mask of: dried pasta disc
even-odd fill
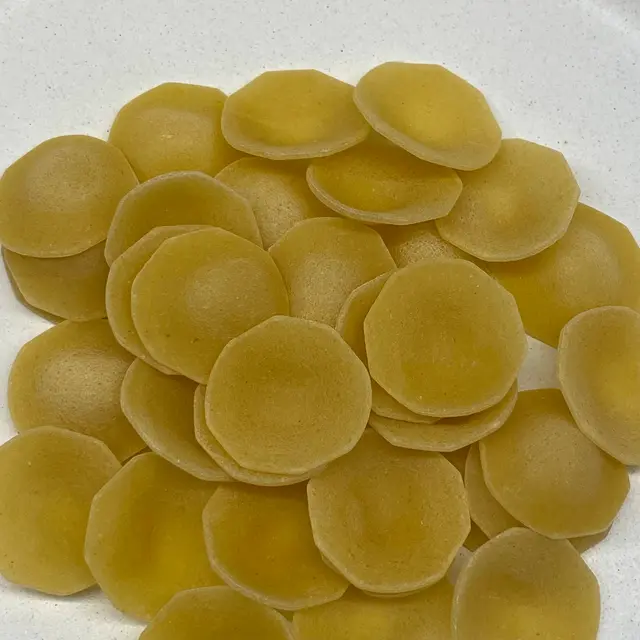
[[[528,334],[554,347],[557,345],[560,332],[564,325],[581,312],[600,306],[616,305],[638,308],[639,296],[637,283],[640,279],[640,251],[637,243],[627,227],[610,217],[583,204],[579,204],[567,231],[552,247],[533,257],[516,262],[490,265],[491,272],[515,297]]]
[[[332,211],[326,207],[313,195],[306,182],[304,165],[293,162],[278,162],[257,158],[243,158],[225,167],[215,178],[228,186],[247,200],[253,209],[265,248],[269,248],[297,223],[310,218],[335,215]]]
[[[74,594],[91,586],[95,582],[83,559],[84,536],[91,502],[95,494],[120,468],[120,464],[104,444],[95,439],[63,429],[44,427],[35,429],[15,437],[0,448],[0,574],[10,582],[51,595],[61,596]]]
[[[318,218],[300,222],[268,250],[281,271],[289,293],[292,315],[335,326],[340,309],[351,292],[361,285],[395,268],[395,264],[379,235],[375,231],[356,221],[336,218]]]
[[[273,315],[287,313],[289,309],[287,294],[281,275],[267,252],[248,241],[219,228],[211,228],[185,234],[166,240],[141,269],[132,284],[131,309],[134,325],[142,342],[153,358],[166,367],[201,383],[206,383],[213,364],[228,341]]]
[[[461,573],[455,587],[453,607],[453,637],[457,640],[474,640],[484,638],[495,640],[537,640],[544,638],[596,640],[600,617],[600,597],[597,579],[572,546],[564,540],[550,540],[531,531],[519,528],[509,530],[485,544],[477,551]]]
[[[269,608],[257,603],[226,587],[210,587],[185,591],[176,595],[161,610],[140,636],[140,640],[210,640],[214,638],[240,640],[293,640],[289,623],[281,614]]]
[[[176,172],[160,176],[140,185],[121,201],[115,214],[107,239],[105,251],[106,260],[111,265],[115,259],[146,234],[155,227],[178,225],[204,225],[222,228],[261,246],[261,240],[255,217],[248,202],[225,185],[209,176],[198,172]]]
[[[468,551],[474,552],[489,540],[489,539],[476,524],[472,520],[470,533],[465,541],[464,546]]]
[[[274,487],[291,485],[303,482],[309,479],[310,474],[292,475],[275,474],[249,470],[240,466],[222,447],[209,428],[206,423],[205,396],[206,386],[200,385],[195,391],[194,406],[195,436],[197,441],[207,454],[234,480],[252,485]]]
[[[501,131],[482,93],[461,78],[439,65],[389,62],[372,69],[358,82],[354,94],[355,103],[368,122],[377,132],[417,157],[436,164],[463,170],[475,170],[487,164],[495,155],[501,144]]]
[[[417,594],[401,598],[376,598],[364,595],[352,588],[340,600],[296,613],[293,621],[295,637],[299,640],[399,640],[448,640],[450,636],[450,625],[453,594],[453,588],[444,580],[432,587]]]
[[[198,171],[214,175],[227,164],[238,158],[239,154],[226,143],[221,131],[221,115],[226,96],[216,88],[180,83],[165,83],[141,94],[128,103],[119,112],[110,131],[109,141],[123,151],[141,181],[174,171]]]
[[[405,407],[396,400],[377,383],[372,380],[372,412],[380,417],[390,419],[394,421],[403,421],[415,424],[424,424],[428,425],[436,423],[439,419],[437,418],[418,414]]]
[[[565,538],[590,535],[604,531],[611,525],[629,490],[629,479],[624,466],[603,452],[579,431],[558,389],[544,389],[520,393],[514,410],[503,427],[480,442],[480,452],[485,481],[490,492],[513,517],[535,531],[550,538]]]
[[[138,183],[135,175],[123,154],[115,147],[101,140],[87,136],[72,135],[54,138],[39,145],[9,167],[0,180],[0,243],[7,249],[23,255],[42,258],[57,258],[78,254],[104,241],[118,203]]]
[[[346,217],[372,224],[408,225],[442,217],[450,212],[462,190],[462,182],[455,172],[448,168],[424,162],[377,136],[371,136],[363,143],[339,154],[314,160],[307,169],[307,181],[314,194],[329,208]]]
[[[49,329],[24,345],[12,366],[9,378],[8,404],[15,427],[20,432],[41,426],[61,427],[95,437],[104,442],[115,454],[119,460],[125,460],[145,446],[123,414],[120,405],[120,387],[125,374],[133,359],[115,340],[106,319],[81,323],[65,321]]]
[[[266,321],[230,342],[225,348],[213,368],[206,392],[206,421],[213,434],[228,453],[243,467],[258,471],[289,475],[304,474],[345,454],[355,446],[365,429],[371,406],[370,379],[365,367],[334,330],[322,324],[296,318],[278,316]]]
[[[349,583],[325,564],[314,543],[308,513],[306,487],[301,485],[277,488],[254,487],[237,483],[218,489],[205,508],[203,519],[205,537],[210,562],[218,574],[232,587],[263,604],[283,610],[293,611],[323,604],[341,598]]]
[[[463,260],[439,259],[415,264],[398,271],[391,276],[373,305],[364,323],[365,339],[371,375],[396,400],[416,413],[437,417],[453,417],[474,414],[496,405],[507,393],[514,382],[527,350],[526,338],[515,302],[510,294],[474,264]]]
[[[228,142],[237,149],[254,155],[277,160],[299,159],[326,156],[346,149],[364,140],[369,132],[369,128],[353,103],[353,87],[321,72],[313,70],[286,70],[265,72],[227,98],[222,115],[222,131]]]
[[[577,551],[582,554],[594,547],[605,540],[610,532],[610,527],[604,531],[596,534],[573,538],[569,540]]]
[[[129,368],[122,383],[121,400],[123,411],[139,435],[153,451],[184,471],[202,480],[223,482],[232,480],[205,452],[196,441],[194,431],[194,396],[197,384],[181,376],[167,376],[139,360],[135,360]]]
[[[323,555],[356,587],[371,592],[384,594],[403,593],[429,586],[443,577],[468,534],[471,526],[461,474],[440,454],[411,451],[392,447],[372,430],[367,430],[353,451],[331,464],[319,475],[310,480],[308,486],[309,509],[315,542]]]
[[[450,214],[436,223],[439,232],[444,239],[477,258],[493,262],[504,262],[524,259],[539,253],[559,240],[566,232],[578,203],[580,189],[566,160],[560,152],[525,140],[511,139],[503,142],[499,152],[491,163],[479,171],[462,174],[463,190]]]
[[[24,299],[32,306],[55,316],[76,321],[84,321],[104,318],[106,314],[105,305],[105,288],[109,268],[104,259],[104,243],[100,243],[79,254],[60,258],[39,258],[24,256],[3,248],[4,261]]]
[[[149,620],[178,592],[191,588],[220,585],[221,581],[211,568],[207,558],[202,528],[202,512],[215,489],[215,484],[199,480],[183,472],[152,452],[137,456],[126,464],[96,496],[92,505],[86,537],[85,558],[97,582],[114,606],[125,613],[143,620]]]
[[[629,465],[640,465],[640,393],[640,313],[624,307],[602,307],[582,313],[569,322],[562,331],[558,351],[558,375],[562,391],[571,412],[580,430],[599,447],[624,464]]]

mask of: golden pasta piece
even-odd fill
[[[47,594],[62,596],[73,594],[92,586],[95,582],[83,558],[84,539],[92,498],[120,468],[118,461],[104,444],[93,438],[62,429],[43,427],[18,435],[0,447],[0,573],[6,580]]]
[[[334,601],[344,595],[348,582],[326,565],[314,543],[307,506],[306,487],[302,485],[277,488],[254,487],[235,483],[218,489],[205,508],[203,519],[205,537],[210,562],[217,573],[233,588],[263,604],[284,610],[294,611]]]
[[[503,142],[499,152],[491,163],[479,171],[462,174],[463,190],[450,214],[436,222],[437,229],[444,239],[477,258],[492,262],[504,262],[524,259],[539,253],[559,240],[566,232],[578,203],[580,189],[567,161],[561,153],[550,148],[520,139],[510,139]]]
[[[15,427],[20,432],[42,426],[60,427],[92,436],[104,442],[121,461],[144,448],[144,444],[126,419],[120,407],[120,386],[133,357],[116,342],[106,319],[80,323],[65,321],[45,331],[22,347],[11,369],[8,390],[8,404]]]
[[[445,579],[437,584],[416,594],[401,598],[377,598],[365,595],[351,588],[340,600],[295,613],[293,621],[294,636],[299,640],[451,640],[450,622],[453,596],[453,589]]]
[[[307,169],[307,180],[312,191],[326,206],[344,216],[367,223],[397,225],[408,225],[442,217],[451,211],[462,190],[462,182],[454,170],[423,161],[377,136],[370,136],[365,142],[339,154],[314,160]]]
[[[596,640],[600,617],[600,597],[597,579],[576,551],[566,540],[551,540],[526,529],[517,528],[509,530],[485,544],[477,551],[461,573],[455,587],[453,607],[453,637],[457,640],[537,640],[542,639],[575,640]]]
[[[278,316],[266,321],[233,340],[226,346],[213,368],[206,392],[206,421],[213,434],[228,453],[243,467],[258,471],[289,475],[307,473],[351,450],[359,440],[366,426],[371,407],[370,379],[365,367],[334,330],[322,324],[296,318]]]
[[[240,466],[222,447],[209,428],[206,423],[205,398],[206,386],[200,385],[195,391],[194,406],[195,436],[197,441],[207,454],[232,478],[236,481],[254,485],[271,487],[286,486],[303,482],[309,479],[310,474],[294,475],[274,474],[250,470]]]
[[[584,553],[605,540],[610,532],[610,528],[600,533],[587,536],[583,536],[570,539],[570,542],[579,553]]]
[[[289,623],[281,614],[242,595],[226,587],[207,587],[182,592],[173,597],[161,610],[140,636],[140,640],[210,640],[214,638],[225,640],[293,640]]]
[[[159,226],[185,225],[204,225],[222,228],[261,246],[261,240],[255,217],[248,202],[225,185],[211,177],[199,172],[177,172],[160,176],[141,185],[135,189],[122,200],[115,214],[107,239],[105,250],[106,261],[111,265],[115,259],[152,229]]]
[[[381,238],[375,231],[356,221],[337,218],[318,218],[299,223],[270,248],[269,252],[280,269],[289,292],[292,315],[335,326],[340,309],[351,292],[361,285],[388,271],[395,269],[395,265]]]
[[[488,163],[498,151],[501,141],[501,131],[482,93],[466,81],[439,65],[389,62],[372,69],[357,84],[354,95],[355,103],[368,122],[378,133],[420,159],[440,165],[468,171],[478,169]]]
[[[353,87],[321,72],[313,70],[283,70],[263,73],[227,99],[222,114],[222,130],[227,141],[238,150],[254,155],[276,160],[299,159],[326,156],[349,148],[364,140],[369,132],[369,128],[353,102]]]
[[[550,538],[566,538],[596,534],[608,528],[616,516],[629,490],[629,480],[626,468],[603,452],[579,431],[558,389],[544,389],[520,393],[514,410],[503,427],[480,442],[481,461],[485,481],[490,492],[513,517],[535,531]]]
[[[194,396],[197,384],[180,376],[168,376],[147,365],[142,360],[136,360],[129,368],[123,380],[121,394],[121,405],[126,416],[139,435],[153,451],[184,471],[202,480],[222,482],[232,480],[205,452],[195,439],[194,428]]]
[[[96,496],[91,509],[86,539],[85,558],[98,584],[117,609],[143,620],[149,620],[178,592],[188,589],[223,584],[208,563],[202,527],[202,512],[215,489],[215,484],[199,480],[183,472],[153,453],[138,455],[126,464],[103,488]]]
[[[405,407],[396,400],[377,383],[372,380],[372,412],[378,416],[396,421],[400,421],[418,424],[425,424],[429,425],[438,422],[438,418],[418,414]]]
[[[465,541],[464,546],[466,549],[472,552],[476,551],[478,549],[489,540],[489,539],[476,524],[472,520],[470,533]]]
[[[411,451],[393,447],[371,430],[367,430],[353,451],[331,464],[319,475],[310,480],[308,486],[309,509],[315,542],[323,555],[357,588],[380,594],[401,594],[432,585],[443,577],[469,533],[470,522],[462,478],[458,471],[440,454]]]
[[[201,383],[206,383],[213,365],[225,344],[235,337],[273,315],[287,313],[289,309],[287,294],[281,275],[267,252],[246,240],[218,227],[185,234],[166,240],[144,265],[133,282],[131,293],[131,311],[135,328],[143,344],[154,359],[166,367]]]
[[[283,236],[294,225],[309,218],[335,215],[332,211],[323,205],[313,194],[308,187],[305,176],[305,168],[303,164],[271,161],[260,158],[242,158],[223,169],[215,178],[228,186],[247,200],[253,209],[265,248],[269,248]]]
[[[571,412],[580,430],[599,447],[624,464],[640,466],[640,313],[624,307],[600,307],[578,315],[566,325],[561,334],[558,350],[558,375],[562,391]]]
[[[106,314],[105,303],[105,289],[109,268],[104,258],[104,243],[100,243],[83,252],[72,256],[57,258],[38,258],[21,255],[3,248],[3,256],[7,267],[11,272],[17,286],[25,300],[34,307],[57,317],[77,321],[84,321],[104,318]]]
[[[74,135],[55,138],[40,144],[8,168],[0,180],[0,243],[7,249],[23,255],[42,258],[57,258],[78,254],[104,241],[118,204],[124,195],[137,185],[135,174],[119,149],[99,139],[87,136]]]
[[[371,376],[396,400],[416,413],[437,417],[453,417],[474,414],[494,406],[502,400],[514,383],[527,350],[526,336],[513,297],[481,269],[466,260],[439,259],[410,265],[393,274],[374,303],[364,322],[365,339]]]
[[[227,144],[221,132],[221,115],[226,96],[216,88],[180,83],[165,83],[141,94],[128,103],[119,112],[110,131],[109,141],[123,151],[141,181],[174,171],[200,171],[213,176],[226,165],[239,157],[238,153]]]

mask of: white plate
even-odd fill
[[[82,132],[104,137],[118,107],[143,90],[167,80],[200,82],[232,91],[266,68],[315,67],[352,82],[373,65],[389,59],[440,62],[482,88],[496,108],[506,135],[519,135],[563,150],[579,176],[584,200],[623,221],[640,237],[640,67],[640,3],[636,0],[345,0],[102,0],[0,0],[0,170],[43,139],[62,134]],[[140,627],[116,614],[97,593],[65,600],[46,599],[0,583],[0,638],[10,640],[135,640]],[[635,475],[629,499],[608,540],[585,556],[600,579],[604,606],[600,640],[639,640],[640,628],[640,476]],[[7,371],[20,345],[48,326],[14,301],[5,274],[0,272],[0,442],[13,434],[6,405]],[[545,376],[533,370],[526,375],[527,387],[544,385]]]

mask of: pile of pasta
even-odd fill
[[[133,99],[118,112],[107,142],[86,136],[65,136],[46,141],[15,162],[0,179],[0,239],[8,272],[23,302],[55,324],[22,347],[9,374],[8,404],[18,434],[0,448],[0,574],[13,583],[54,596],[72,595],[97,584],[117,609],[148,624],[143,640],[291,640],[473,640],[596,639],[600,616],[599,584],[579,554],[606,537],[630,490],[627,465],[640,465],[640,249],[625,225],[579,201],[580,189],[562,153],[526,140],[506,139],[479,90],[441,66],[392,62],[375,67],[354,87],[317,71],[268,71],[228,97],[215,88],[175,83],[161,85]],[[528,350],[528,335],[557,349],[559,388],[518,391],[517,377]],[[467,559],[455,580],[451,564],[463,555]]]

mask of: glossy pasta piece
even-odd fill
[[[516,262],[490,265],[491,272],[515,297],[528,334],[552,346],[556,347],[562,327],[579,313],[601,306],[627,306],[638,310],[640,299],[637,283],[640,279],[640,250],[636,241],[626,226],[603,213],[579,203],[567,232],[552,247],[533,257]]]
[[[461,78],[439,65],[398,62],[387,62],[369,71],[357,84],[354,95],[355,103],[370,125],[380,134],[418,158],[437,164],[467,171],[478,169],[488,163],[498,151],[501,141],[501,131],[482,93]]]
[[[367,430],[353,451],[330,465],[320,474],[308,482],[309,509],[315,542],[323,555],[357,588],[378,594],[401,594],[432,585],[443,577],[470,531],[469,515],[461,474],[440,454],[411,451],[392,447],[372,430]]]
[[[85,559],[98,584],[116,608],[127,614],[143,620],[149,620],[178,592],[193,588],[218,585],[223,583],[209,566],[202,529],[202,512],[215,489],[215,484],[199,480],[183,472],[153,453],[138,455],[126,464],[95,497],[90,514],[85,547]]]
[[[104,241],[117,206],[122,197],[137,185],[136,176],[122,153],[115,147],[97,138],[75,135],[54,138],[39,145],[9,167],[0,179],[0,243],[7,249],[23,255],[42,258],[57,258],[78,254]]]
[[[541,638],[596,640],[600,617],[600,597],[597,579],[576,551],[566,540],[551,540],[526,529],[517,528],[510,530],[481,546],[461,573],[455,587],[453,609],[453,637],[457,640],[514,640],[537,640]]]
[[[223,482],[232,480],[205,452],[195,439],[193,406],[196,383],[180,376],[168,376],[147,365],[142,360],[136,360],[129,368],[123,380],[121,394],[121,405],[126,416],[134,428],[150,449],[177,467],[201,480]]]
[[[362,141],[369,134],[369,128],[353,103],[353,87],[321,72],[313,70],[284,70],[263,73],[228,98],[222,112],[222,130],[227,141],[238,150],[254,155],[276,160],[290,160],[325,156],[347,149]]]
[[[73,594],[92,586],[95,582],[83,558],[83,544],[92,498],[120,468],[118,461],[104,444],[93,438],[62,429],[43,427],[18,435],[0,447],[0,575],[10,582],[51,595],[64,596]]]
[[[155,227],[178,225],[205,225],[223,228],[261,246],[261,240],[255,217],[248,202],[225,185],[209,176],[198,172],[176,172],[160,176],[141,185],[122,200],[115,214],[107,239],[105,250],[106,261],[111,265],[117,257]]]
[[[314,320],[334,326],[341,308],[350,293],[359,286],[395,268],[395,264],[379,235],[375,231],[356,221],[336,218],[319,218],[299,223],[268,250],[281,271],[289,293],[292,315],[310,320]]]
[[[398,271],[391,276],[366,317],[364,325],[366,346],[371,376],[396,400],[416,413],[437,417],[453,417],[474,414],[494,406],[504,398],[515,380],[526,353],[526,338],[515,302],[510,294],[474,264],[464,260],[439,259],[415,264]]]
[[[277,162],[259,158],[242,158],[224,168],[215,178],[228,186],[247,200],[253,209],[265,248],[269,248],[297,223],[310,218],[335,215],[332,211],[325,206],[313,195],[306,182],[304,165],[296,162]]]
[[[135,328],[143,344],[154,359],[166,367],[201,383],[206,383],[213,365],[223,348],[230,340],[273,315],[288,313],[289,307],[286,289],[279,271],[267,252],[248,241],[222,229],[211,228],[180,235],[165,241],[140,270],[133,283],[131,291],[131,311]]]
[[[140,636],[140,640],[209,640],[213,638],[240,640],[293,640],[289,623],[280,613],[253,601],[226,587],[205,587],[181,592],[175,596],[165,605]]]
[[[277,488],[254,487],[236,483],[218,489],[207,505],[203,515],[205,537],[210,562],[218,574],[232,587],[263,604],[283,610],[295,611],[337,600],[346,592],[348,582],[325,564],[313,540],[307,504],[306,487],[301,485]]]
[[[131,100],[119,111],[111,129],[109,141],[123,151],[141,181],[174,171],[199,171],[213,175],[240,155],[226,143],[221,131],[221,115],[226,96],[216,88],[182,83],[166,83],[155,87]]]
[[[123,414],[120,405],[120,387],[125,374],[133,359],[115,340],[106,319],[80,323],[66,321],[47,330],[23,346],[12,366],[9,378],[8,403],[14,425],[19,432],[42,426],[61,427],[95,437],[104,442],[120,460],[125,460],[145,446]]]
[[[206,421],[213,434],[228,453],[243,467],[257,471],[299,476],[345,454],[355,446],[364,431],[371,408],[370,379],[365,367],[334,330],[322,324],[296,318],[278,316],[266,321],[232,341],[225,348],[213,368],[206,392]]]
[[[599,533],[608,528],[616,516],[629,490],[629,480],[626,468],[601,450],[581,433],[570,414],[559,390],[545,389],[520,393],[513,413],[502,428],[479,443],[485,482],[490,492],[513,517],[535,531],[550,538],[568,538]]]

